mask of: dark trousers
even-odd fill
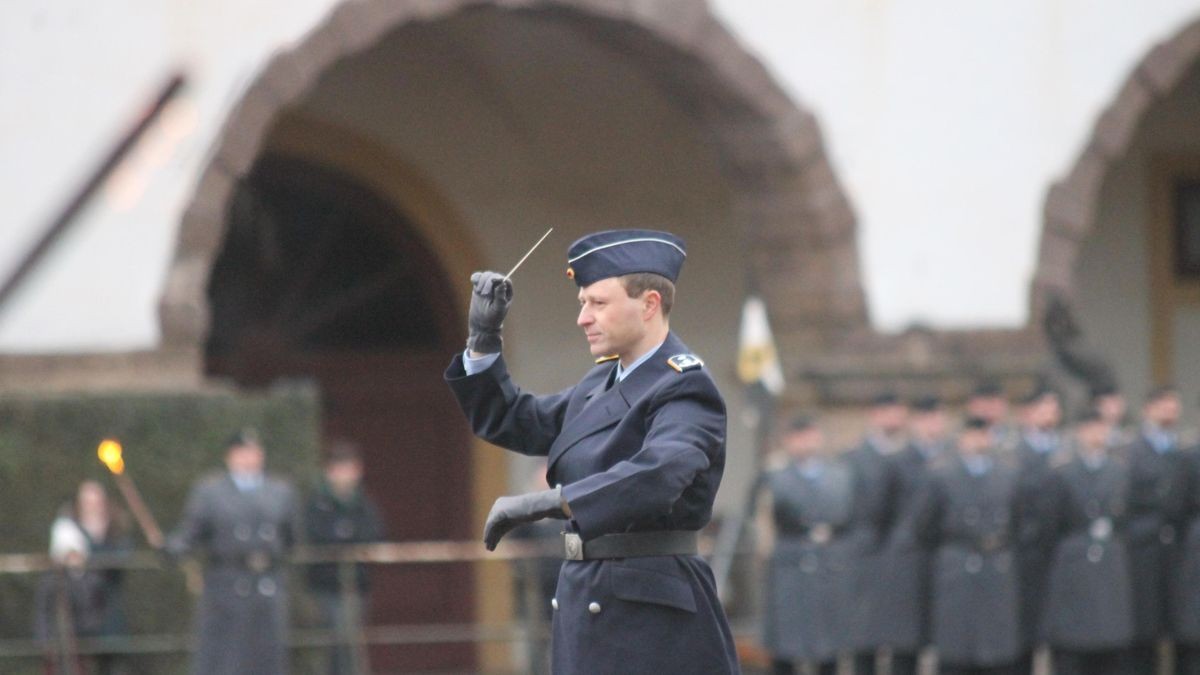
[[[919,658],[918,654],[911,654],[893,653],[891,660],[891,666],[890,671],[891,675],[917,675]]]
[[[1125,671],[1133,675],[1158,675],[1158,646],[1156,642],[1146,642],[1133,644],[1127,652],[1129,668]]]
[[[797,671],[795,664],[791,661],[779,659],[772,660],[772,675],[794,675]],[[837,671],[837,664],[835,660],[828,662],[815,664],[815,670],[818,675],[836,675]]]
[[[1176,644],[1176,654],[1177,664],[1176,671],[1177,675],[1200,675],[1200,645],[1190,645]]]
[[[853,655],[853,671],[854,675],[875,675],[876,671],[876,652],[861,652]]]
[[[938,671],[940,675],[1016,675],[1020,672],[1016,665],[992,666],[987,667],[977,666],[968,666],[952,664],[940,664]]]
[[[1124,675],[1129,669],[1127,650],[1079,651],[1055,649],[1052,651],[1053,663],[1053,670],[1056,675]]]
[[[323,628],[335,630],[337,643],[329,648],[328,674],[333,675],[355,675],[355,645],[346,643],[361,638],[360,632],[365,618],[364,598],[358,597],[359,602],[356,608],[357,614],[353,616],[347,614],[347,608],[340,594],[320,591],[313,591],[313,597],[320,612]],[[365,669],[368,664],[361,664]]]

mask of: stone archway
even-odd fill
[[[608,0],[445,0],[401,2],[370,0],[342,3],[303,40],[270,60],[228,117],[181,222],[176,250],[160,306],[164,347],[193,351],[208,339],[212,314],[205,293],[217,254],[228,237],[229,207],[234,194],[266,153],[280,149],[350,171],[412,213],[415,205],[401,184],[416,179],[450,207],[425,219],[414,212],[414,223],[453,278],[462,278],[480,258],[480,232],[453,227],[461,204],[420,164],[422,157],[398,152],[349,124],[353,148],[341,141],[338,125],[346,121],[328,113],[346,103],[334,95],[315,119],[308,100],[348,73],[389,46],[404,42],[406,56],[420,58],[422,45],[438,45],[456,25],[495,22],[495,29],[522,32],[522,24],[545,28],[589,46],[588,53],[612,59],[668,104],[678,121],[698,130],[695,144],[711,155],[729,196],[728,213],[721,211],[722,228],[735,232],[738,250],[723,253],[740,264],[725,295],[739,296],[742,259],[749,265],[745,274],[767,299],[782,355],[793,372],[800,358],[822,350],[848,333],[868,330],[866,307],[859,280],[854,215],[826,155],[815,118],[792,102],[710,13],[702,0],[615,2]],[[480,448],[472,453],[475,510],[485,509],[505,481],[499,454]],[[497,590],[479,599],[477,616],[486,621],[504,621],[507,611],[501,582],[483,576],[498,571],[481,564],[476,585]],[[497,120],[510,113],[503,96],[494,96]],[[375,172],[378,164],[401,165],[412,171]],[[480,90],[493,85],[483,72]],[[519,68],[522,63],[509,61],[498,67]],[[726,351],[733,354],[733,330]],[[551,49],[540,57],[559,58]]]
[[[301,98],[334,63],[367,49],[401,26],[435,23],[471,12],[493,11],[563,22],[584,37],[628,56],[702,129],[732,190],[733,217],[748,252],[749,276],[767,300],[785,361],[822,348],[867,325],[867,311],[859,277],[854,214],[827,158],[815,118],[786,97],[759,62],[742,48],[699,0],[612,2],[608,0],[542,0],[394,2],[344,2],[296,46],[275,56],[251,85],[224,125],[212,158],[183,217],[177,246],[160,307],[164,346],[190,348],[202,343],[208,331],[209,314],[203,291],[218,248],[225,235],[227,206],[237,182],[251,169],[278,115]]]
[[[1035,273],[1031,287],[1030,322],[1036,324],[1046,307],[1051,293],[1073,298],[1076,291],[1075,271],[1082,244],[1094,228],[1101,188],[1112,167],[1124,157],[1145,115],[1160,100],[1171,93],[1200,58],[1200,20],[1196,20],[1166,40],[1155,45],[1132,70],[1109,105],[1100,114],[1082,151],[1065,177],[1051,185],[1044,204],[1042,230]]]

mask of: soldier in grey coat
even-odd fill
[[[1020,430],[1013,450],[1019,468],[1018,485],[1018,506],[1021,510],[1022,525],[1016,544],[1021,594],[1021,622],[1024,651],[1020,666],[1023,672],[1032,672],[1032,653],[1043,640],[1041,625],[1046,582],[1054,540],[1047,526],[1054,506],[1049,488],[1052,478],[1051,459],[1061,451],[1062,445],[1058,430],[1062,415],[1060,399],[1056,393],[1047,389],[1037,389],[1023,399],[1020,412]]]
[[[1127,651],[1133,635],[1132,602],[1127,549],[1124,541],[1128,494],[1128,473],[1124,465],[1108,457],[1109,424],[1093,409],[1080,417],[1075,432],[1075,453],[1064,452],[1056,459],[1051,492],[1054,502],[1052,535],[1055,543],[1046,590],[1044,625],[1056,675],[1119,675],[1127,668]]]
[[[930,555],[916,540],[912,525],[920,497],[926,489],[931,473],[931,464],[952,450],[946,412],[940,400],[932,396],[918,399],[913,403],[908,446],[890,457],[896,478],[895,522],[886,540],[882,554],[883,561],[880,580],[875,599],[878,610],[878,627],[881,644],[891,650],[891,675],[916,675],[919,652],[929,641],[929,627]]]
[[[1120,450],[1130,472],[1130,499],[1127,539],[1129,549],[1134,609],[1134,634],[1132,651],[1133,672],[1151,675],[1158,670],[1158,641],[1170,637],[1169,613],[1172,577],[1176,574],[1179,551],[1179,540],[1185,521],[1191,489],[1186,457],[1180,450],[1176,427],[1181,413],[1179,393],[1172,387],[1166,386],[1150,391],[1142,408],[1142,425],[1135,440]]]
[[[783,464],[764,474],[763,483],[771,497],[775,544],[768,568],[764,624],[764,644],[772,655],[774,675],[789,675],[796,672],[796,661],[812,662],[820,675],[834,675],[844,630],[843,597],[850,552],[843,534],[850,517],[853,496],[850,472],[844,464],[825,457],[824,434],[811,418],[801,416],[793,419],[783,436],[782,445],[788,456]]]
[[[893,393],[888,392],[876,397],[868,414],[868,432],[860,445],[846,453],[846,459],[854,475],[854,509],[847,536],[852,552],[851,585],[846,589],[849,602],[846,636],[846,649],[854,655],[854,670],[857,675],[873,675],[876,670],[876,652],[882,645],[880,609],[877,602],[881,592],[883,565],[883,545],[893,521],[897,483],[896,468],[888,457],[903,449],[906,443],[905,434],[909,408]]]
[[[204,561],[204,588],[197,614],[198,645],[191,671],[197,675],[287,675],[288,667],[286,639],[287,625],[287,598],[283,566],[284,556],[297,540],[297,504],[292,487],[284,481],[263,475],[265,452],[253,431],[242,431],[229,440],[226,451],[227,471],[207,477],[194,486],[188,498],[181,523],[167,541],[167,552],[174,557],[196,552]]]
[[[933,551],[931,633],[938,654],[940,672],[946,675],[974,674],[1004,675],[1014,673],[1023,648],[1019,626],[1019,597],[1012,539],[1018,524],[1015,506],[1018,471],[1003,457],[996,457],[991,448],[992,437],[987,420],[968,418],[957,442],[957,452],[937,462],[927,490],[922,496],[913,525],[918,538]]]

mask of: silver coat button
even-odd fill
[[[588,611],[593,614],[597,614],[601,612],[601,607],[599,603],[594,601],[588,604]]]
[[[559,609],[559,605],[557,599],[558,598],[552,598],[551,603],[552,608],[553,610],[557,610]]]

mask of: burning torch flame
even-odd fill
[[[122,447],[120,443],[113,439],[105,439],[99,445],[97,453],[100,460],[113,474],[119,475],[123,473],[125,466],[122,456]]]

